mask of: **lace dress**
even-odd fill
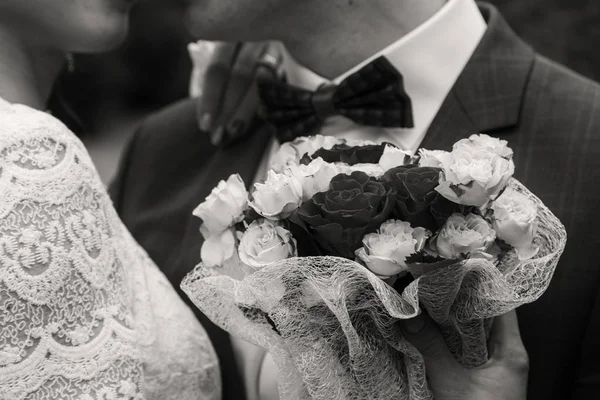
[[[217,356],[205,331],[156,266],[130,235],[119,219],[83,145],[65,126],[49,115],[21,105],[12,105],[0,99],[0,400],[44,399],[93,400],[150,399],[219,399],[221,390]]]

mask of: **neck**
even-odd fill
[[[31,46],[27,44],[11,31],[0,26],[0,97],[12,103],[24,104],[37,109],[45,109],[54,83],[64,64],[66,54],[54,49]]]
[[[282,40],[290,54],[303,65],[325,78],[332,79],[347,71],[369,57],[393,43],[419,26],[441,9],[446,0],[314,0],[310,1],[298,1],[300,10],[294,15],[301,15],[300,21],[291,21],[289,26],[297,29],[288,29],[295,34],[288,37],[282,36]]]

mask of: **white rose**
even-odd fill
[[[515,166],[512,159],[507,159],[486,150],[466,145],[455,146],[449,157],[442,157],[442,163],[443,175],[436,190],[449,200],[459,204],[482,207],[495,198],[505,187],[508,181],[514,173]]]
[[[329,190],[331,179],[342,172],[336,164],[327,163],[320,157],[312,161],[307,165],[290,165],[286,171],[286,174],[295,178],[301,183],[302,189],[302,198],[304,202],[312,198],[315,194]]]
[[[279,225],[275,222],[265,219],[261,219],[251,223],[241,237],[238,252],[240,260],[245,264],[251,267],[258,268],[264,267],[278,261],[297,256],[296,240],[292,237],[291,233]]]
[[[228,229],[219,234],[207,238],[204,242],[201,249],[201,259],[204,264],[209,267],[221,266],[229,259],[233,256],[235,249],[235,238],[231,229]]]
[[[287,143],[282,144],[273,157],[269,162],[269,169],[277,173],[283,173],[288,166],[298,164],[299,158],[296,150],[290,142],[285,142]]]
[[[453,148],[465,146],[490,152],[504,158],[509,159],[514,155],[513,150],[509,147],[507,141],[498,139],[485,134],[474,134],[467,139],[463,139],[454,144]]]
[[[249,204],[258,214],[266,218],[273,219],[285,219],[302,204],[302,185],[299,180],[292,176],[282,174],[278,174],[273,171],[269,171],[267,179],[264,183],[255,183],[252,195],[252,200]]]
[[[423,167],[427,167],[442,168],[443,163],[447,163],[450,158],[450,153],[445,151],[439,150],[435,150],[419,149],[419,166]]]
[[[379,161],[379,166],[385,171],[389,170],[398,166],[403,166],[406,162],[407,158],[412,158],[415,154],[412,152],[403,150],[391,145],[386,145],[384,149],[383,153]]]
[[[498,237],[510,245],[514,247],[519,259],[524,260],[530,259],[540,250],[532,244],[538,227],[537,214],[537,208],[532,200],[512,188],[507,188],[492,204],[491,208],[493,211],[493,226],[497,233]]]
[[[463,255],[470,255],[477,256],[482,253],[486,253],[496,239],[496,234],[488,222],[478,215],[472,214],[467,215],[466,217],[460,214],[454,214],[448,218],[445,224],[430,242],[432,250],[440,256],[447,259],[459,259]]]
[[[247,208],[248,193],[242,180],[238,174],[234,174],[229,177],[227,181],[220,181],[217,187],[213,189],[210,195],[193,211],[193,215],[203,220],[201,230],[202,234],[206,238],[220,233],[244,219],[244,212]]]
[[[357,250],[355,254],[358,260],[363,262],[374,274],[383,279],[408,271],[406,260],[410,255],[417,253],[422,250],[428,237],[430,236],[430,232],[423,228],[412,228],[409,223],[396,220],[391,220],[386,222],[379,228],[378,232],[366,235],[363,240],[363,247]]]

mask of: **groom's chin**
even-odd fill
[[[194,38],[205,40],[230,41],[246,41],[261,40],[259,30],[254,28],[257,24],[252,12],[244,12],[243,7],[234,5],[224,6],[218,3],[226,0],[192,0],[186,9],[185,17],[184,21],[187,29]]]
[[[187,31],[196,39],[226,41],[238,41],[238,38],[235,38],[235,33],[236,29],[232,29],[227,22],[220,21],[218,17],[211,15],[198,7],[190,7],[187,12],[184,19]]]

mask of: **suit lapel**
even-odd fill
[[[261,121],[256,120],[250,132],[244,138],[225,148],[217,149],[211,164],[207,170],[206,177],[201,189],[201,195],[203,199],[210,194],[213,188],[217,186],[220,180],[226,179],[233,174],[240,174],[247,187],[251,187],[259,165],[261,162],[269,142],[273,136],[272,128],[268,125]]]
[[[263,156],[267,144],[272,136],[271,130],[263,124],[257,121],[251,129],[250,133],[238,142],[224,149],[213,148],[205,139],[206,135],[196,131],[194,118],[193,123],[194,129],[190,128],[191,132],[202,138],[205,142],[200,144],[202,150],[188,158],[205,157],[207,160],[195,160],[202,166],[190,172],[194,174],[191,190],[186,195],[186,206],[181,210],[187,214],[183,235],[174,248],[170,249],[171,258],[164,263],[163,270],[174,285],[182,298],[187,298],[179,286],[184,277],[200,262],[200,252],[203,240],[199,231],[200,225],[200,220],[192,215],[192,210],[209,195],[213,188],[218,185],[219,181],[235,173],[239,173],[246,184],[251,184],[256,170]],[[239,377],[229,336],[192,305],[188,298],[187,303],[192,308],[208,334],[222,361],[223,375],[226,379],[225,383],[231,382],[238,384],[243,380]],[[244,399],[244,389],[234,386],[223,391],[238,399]]]
[[[425,148],[434,149],[449,150],[453,143],[474,133],[483,133],[501,130],[518,124],[525,90],[535,56],[533,49],[518,38],[495,7],[481,2],[479,8],[487,23],[487,31],[444,102],[429,129],[421,146]]]
[[[270,127],[260,121],[256,121],[254,126],[249,134],[239,141],[225,148],[217,149],[206,167],[199,183],[197,193],[194,197],[196,202],[192,207],[194,207],[202,202],[218,184],[221,180],[225,180],[232,174],[239,174],[247,186],[251,185],[258,167],[264,155],[267,145],[272,137],[272,131]],[[200,262],[200,251],[203,240],[199,230],[201,224],[199,219],[192,216],[190,208],[190,217],[184,238],[183,249],[179,256],[183,258],[176,264],[184,266],[180,281],[192,267]]]
[[[474,133],[478,133],[478,129],[463,108],[457,97],[455,92],[451,91],[444,102],[440,110],[434,119],[421,145],[422,148],[449,151],[454,143],[460,139],[467,137]]]

